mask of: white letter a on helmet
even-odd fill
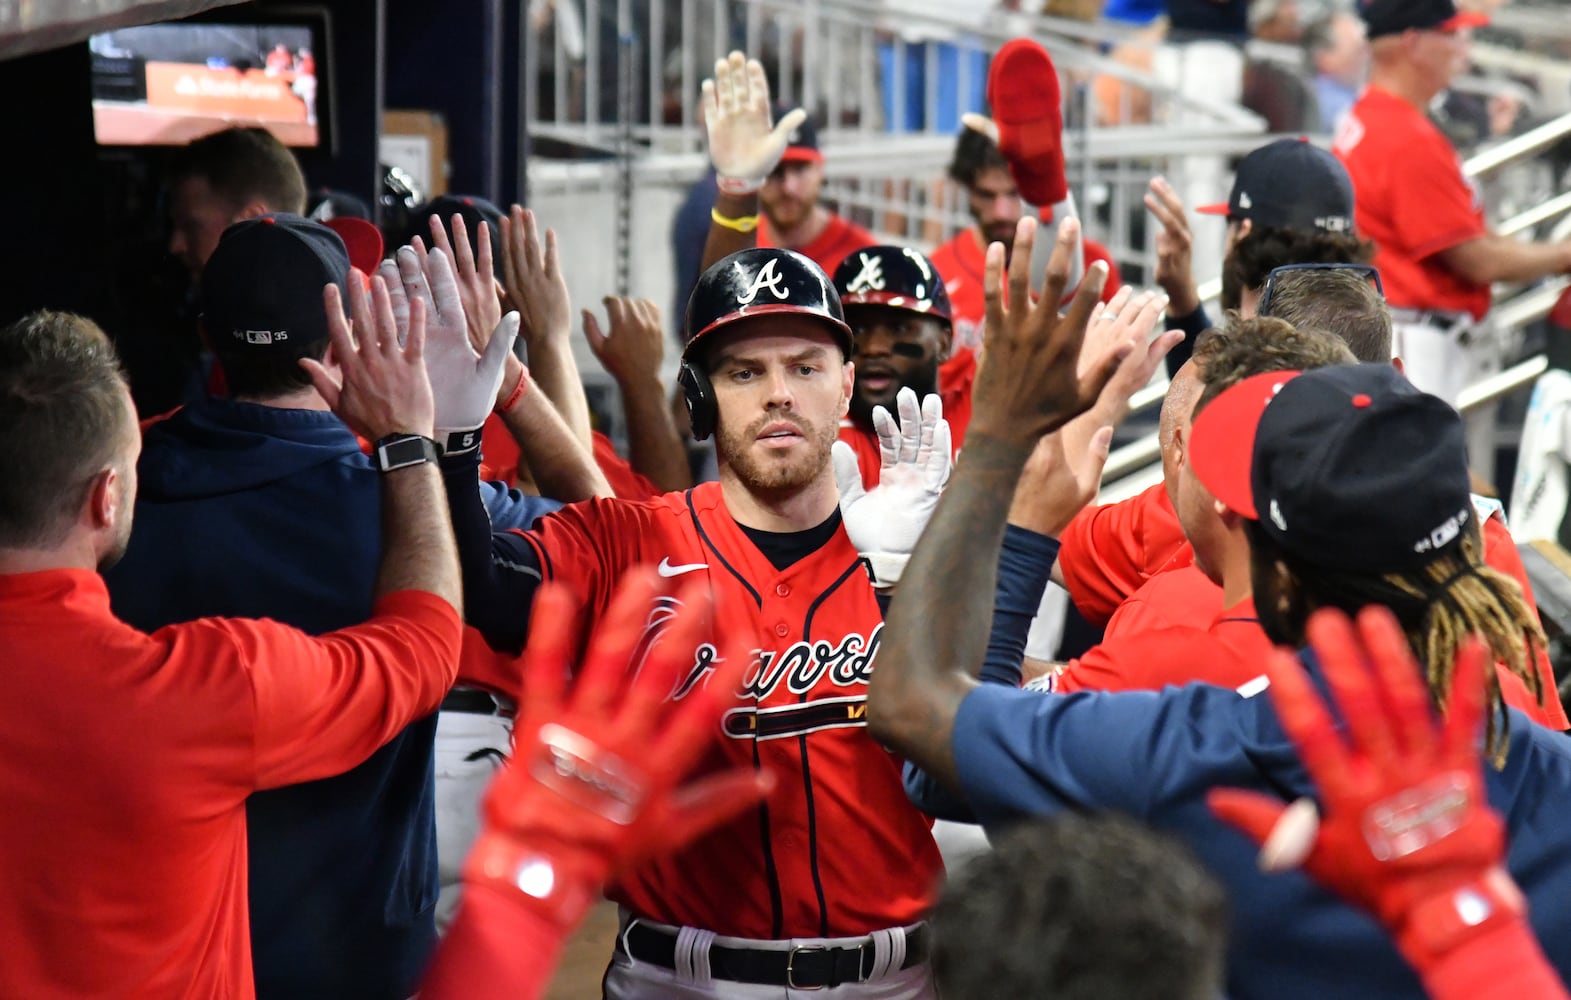
[[[779,300],[787,300],[789,292],[783,285],[784,278],[776,272],[776,258],[770,258],[758,271],[748,289],[738,295],[737,301],[740,306],[752,303],[762,289],[766,288]]]

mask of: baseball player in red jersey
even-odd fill
[[[469,619],[498,645],[522,642],[532,594],[541,580],[560,581],[588,606],[592,630],[625,569],[650,564],[667,580],[702,580],[730,611],[690,653],[690,668],[671,696],[678,699],[706,684],[725,639],[743,636],[754,657],[707,757],[709,767],[744,765],[774,770],[778,787],[757,809],[683,851],[628,871],[608,893],[623,906],[625,921],[605,984],[608,997],[763,997],[796,990],[829,989],[831,997],[930,997],[923,918],[942,867],[926,819],[905,801],[898,760],[866,736],[864,716],[866,686],[880,639],[881,612],[869,571],[891,581],[902,563],[898,551],[860,553],[845,530],[830,454],[852,390],[851,335],[828,277],[803,255],[759,247],[726,258],[705,272],[691,297],[680,379],[697,437],[716,436],[721,481],[646,501],[590,500],[546,517],[533,532],[492,535],[475,497],[475,458],[448,461],[447,478],[464,565]],[[948,467],[947,427],[930,410],[922,421],[922,454],[941,457],[942,469],[913,489],[929,512]],[[681,611],[680,599],[661,597],[648,609],[649,630],[659,632]],[[877,492],[846,499],[877,510]],[[903,532],[908,552],[920,523]]]
[[[926,257],[912,248],[880,245],[851,252],[833,272],[834,284],[853,335],[856,372],[848,416],[841,421],[839,438],[855,449],[863,481],[869,488],[878,484],[882,461],[874,413],[879,406],[892,413],[901,389],[911,389],[913,408],[917,398],[939,393],[955,450],[961,446],[970,411],[970,377],[940,389],[939,367],[951,351],[950,305],[941,276]],[[968,372],[974,373],[975,355],[967,355]]]

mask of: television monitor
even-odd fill
[[[128,27],[90,37],[93,115],[96,141],[105,146],[183,145],[206,134],[235,125],[263,126],[292,148],[316,148],[330,146],[330,88],[325,66],[330,48],[326,11],[300,10],[292,13],[264,8],[253,13],[257,20],[231,13],[222,19],[181,21]]]

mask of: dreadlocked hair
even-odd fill
[[[1484,641],[1493,660],[1518,677],[1540,704],[1545,696],[1535,664],[1537,651],[1547,647],[1546,637],[1518,582],[1482,562],[1482,545],[1476,529],[1466,530],[1421,567],[1383,574],[1330,570],[1310,565],[1279,548],[1254,522],[1244,522],[1256,561],[1256,573],[1268,572],[1259,559],[1276,559],[1286,564],[1295,579],[1299,594],[1287,616],[1293,641],[1301,643],[1309,612],[1319,606],[1336,607],[1351,615],[1370,604],[1387,606],[1404,629],[1410,646],[1422,666],[1432,702],[1444,714],[1459,649],[1468,637],[1476,634]],[[1485,671],[1486,699],[1485,752],[1497,769],[1505,764],[1509,739],[1509,721],[1496,670]]]

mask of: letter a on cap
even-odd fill
[[[784,277],[777,273],[775,259],[771,258],[760,268],[749,287],[737,297],[738,305],[752,304],[762,289],[766,288],[779,300],[786,300],[789,295],[788,289],[783,286]]]

